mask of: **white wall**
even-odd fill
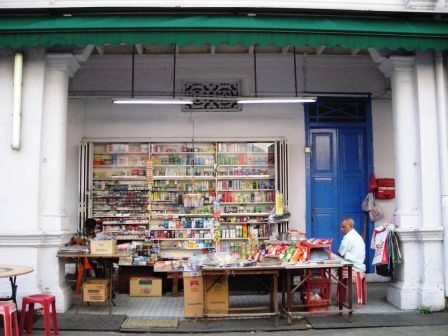
[[[253,137],[258,139],[264,137],[285,137],[289,144],[289,191],[290,209],[293,215],[291,226],[305,231],[305,162],[304,155],[305,135],[303,105],[245,105],[242,112],[195,112],[195,138],[226,138]],[[162,139],[169,137],[192,138],[192,129],[189,113],[180,112],[180,107],[166,106],[143,106],[113,105],[110,99],[87,99],[72,99],[69,108],[69,126],[73,135],[72,145],[77,146],[76,138],[79,134],[79,122],[83,121],[83,136],[87,138],[128,138],[137,137]],[[370,92],[380,95],[386,91],[386,81],[370,58],[365,56],[297,56],[298,90],[337,92]],[[176,80],[189,79],[239,79],[243,80],[244,94],[249,95],[254,92],[252,60],[251,55],[179,55]],[[92,56],[70,82],[71,95],[119,92],[126,93],[130,87],[130,58],[126,56]],[[390,101],[373,100],[373,113],[374,150],[377,176],[392,177],[394,170],[392,157],[393,126]],[[271,93],[292,95],[294,91],[294,74],[291,55],[258,55],[258,91],[260,95]],[[169,92],[172,84],[171,56],[136,56],[136,90],[146,92]],[[380,202],[389,218],[393,210],[393,200]],[[77,203],[67,204],[70,213],[77,213]],[[75,155],[72,147],[71,157]],[[74,199],[73,188],[71,197]]]
[[[435,10],[438,0],[415,1],[409,0],[383,0],[369,1],[347,0],[343,1],[333,0],[316,0],[312,1],[298,0],[282,0],[278,1],[266,0],[224,0],[211,2],[204,0],[157,0],[153,1],[139,0],[131,0],[125,3],[127,7],[170,7],[174,8],[185,7],[206,7],[255,8],[307,8],[330,9],[367,10],[393,10],[397,11],[404,10]],[[118,0],[98,0],[94,1],[78,0],[5,0],[0,3],[0,8],[56,8],[60,7],[64,8],[77,7],[123,7],[123,2]]]
[[[211,139],[236,138],[242,137],[255,139],[284,137],[288,140],[290,162],[290,184],[290,210],[294,214],[292,226],[304,230],[305,224],[304,212],[305,208],[304,171],[304,132],[303,105],[286,105],[271,106],[267,105],[261,109],[254,106],[247,107],[241,112],[201,113],[193,113],[193,118],[195,122],[195,139],[199,141],[203,138]],[[163,107],[121,106],[112,104],[110,100],[88,100],[75,102],[69,105],[79,111],[84,109],[85,117],[84,136],[88,138],[133,137],[148,137],[161,139],[169,137],[192,139],[192,126],[189,113],[180,112],[180,107]]]
[[[372,116],[374,159],[374,171],[377,178],[395,178],[394,139],[394,128],[392,116],[392,102],[390,98],[372,100]],[[391,219],[395,208],[395,202],[393,198],[388,200],[375,200],[384,212],[384,217],[376,222],[375,223],[376,226],[380,225]]]

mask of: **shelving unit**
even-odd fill
[[[93,147],[92,160],[92,185],[90,193],[91,203],[91,217],[101,220],[103,231],[111,233],[119,241],[143,241],[148,233],[149,221],[147,217],[147,208],[149,204],[146,164],[148,159],[149,146],[145,143],[94,143]]]
[[[101,220],[105,231],[112,233],[118,240],[135,241],[157,241],[163,256],[185,257],[204,249],[234,249],[239,243],[242,250],[249,249],[253,241],[266,240],[273,230],[266,220],[275,204],[275,193],[285,183],[278,177],[284,170],[276,160],[281,157],[278,151],[280,141],[262,142],[208,142],[137,142],[119,143],[91,142],[84,145],[90,167],[87,171],[89,188],[87,212],[84,216],[90,216]],[[218,215],[212,205],[217,202],[219,206]],[[215,244],[216,239],[220,239],[223,243]]]

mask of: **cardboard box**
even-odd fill
[[[89,279],[84,282],[83,287],[83,302],[104,302],[109,299],[110,289],[109,279]]]
[[[209,289],[207,295],[207,302],[206,302],[209,315],[210,314],[227,314],[229,307],[229,295],[228,282],[226,276],[207,276],[206,284],[206,288]]]
[[[162,296],[162,279],[153,277],[131,277],[130,280],[130,297],[151,297]]]
[[[183,272],[184,298],[184,316],[192,318],[201,317],[203,316],[203,280],[201,272]]]
[[[90,250],[91,254],[108,255],[116,254],[117,252],[117,241],[115,240],[91,240],[90,243]]]

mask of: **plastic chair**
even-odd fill
[[[3,315],[4,324],[5,336],[12,336],[11,331],[13,331],[13,335],[15,336],[19,336],[20,335],[17,317],[17,310],[16,306],[14,302],[0,302],[0,314]],[[11,318],[13,324],[12,326],[11,324]],[[13,330],[10,329],[13,326]]]
[[[53,324],[54,334],[58,336],[58,329],[56,312],[55,305],[55,296],[51,295],[43,294],[36,294],[23,297],[22,304],[22,310],[20,318],[20,330],[22,335],[23,333],[25,317],[28,305],[27,333],[30,334],[32,333],[33,320],[34,310],[34,305],[38,304],[42,305],[43,309],[43,314],[45,330],[45,336],[51,336],[50,310],[51,305],[51,312],[53,320]]]
[[[357,304],[367,304],[367,288],[365,276],[365,272],[352,271],[352,278],[355,282],[356,286],[357,298]],[[348,281],[348,273],[345,268],[343,271],[343,276],[342,281],[347,287]],[[346,288],[341,287],[341,291],[343,303],[345,303],[346,299]],[[339,285],[336,295],[337,303],[339,298]]]

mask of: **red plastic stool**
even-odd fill
[[[29,304],[28,312],[27,329],[27,333],[30,334],[32,333],[33,318],[34,312],[34,304],[38,304],[42,305],[43,309],[43,314],[45,330],[45,336],[51,336],[50,310],[50,305],[52,309],[52,313],[54,334],[58,336],[58,331],[56,311],[55,306],[55,296],[51,295],[41,294],[37,294],[24,297],[22,301],[22,310],[20,318],[20,330],[23,335],[26,309]]]
[[[353,271],[352,274],[352,279],[355,280],[357,296],[357,303],[360,304],[367,304],[367,288],[365,276],[365,273],[361,272]],[[346,269],[343,269],[343,282],[346,286],[348,283],[348,273]],[[342,287],[341,288],[342,299],[344,303],[345,302],[346,296],[346,288]],[[339,292],[337,291],[336,297],[338,302],[339,296]],[[339,287],[338,285],[338,289],[339,291]]]
[[[11,336],[11,319],[12,317],[13,328],[13,332],[14,336],[20,336],[17,318],[17,310],[16,306],[14,302],[0,302],[0,314],[3,315],[4,323],[5,336]]]

